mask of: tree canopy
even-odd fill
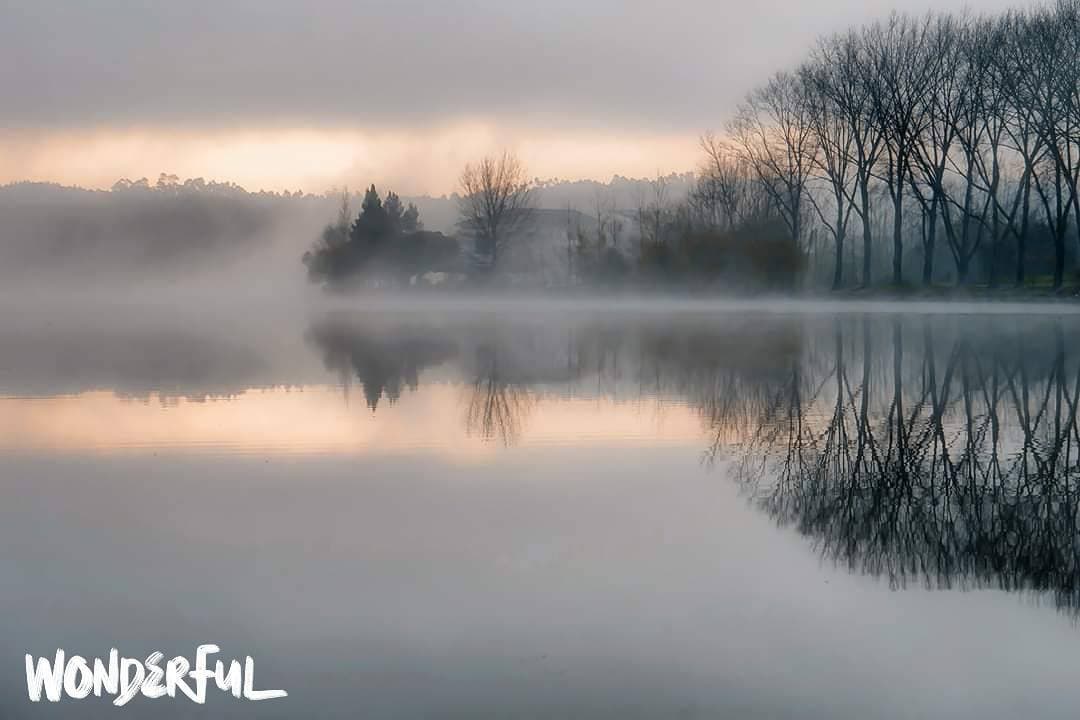
[[[419,273],[456,269],[458,250],[457,241],[440,233],[424,231],[417,206],[411,203],[406,207],[396,193],[389,191],[384,201],[374,184],[365,191],[359,214],[352,219],[348,193],[343,193],[337,220],[325,227],[313,248],[304,254],[303,260],[312,281],[329,286],[349,285],[374,276],[392,283],[400,283]]]

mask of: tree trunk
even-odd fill
[[[894,198],[893,239],[893,283],[898,287],[903,284],[903,245],[902,234],[903,222],[902,213],[903,197],[902,184],[898,184]]]
[[[863,253],[862,286],[869,289],[871,282],[872,231],[871,227],[868,180],[864,178],[860,182],[860,190],[863,212],[862,222],[863,228]]]
[[[842,289],[843,284],[843,247],[844,239],[843,234],[838,234],[836,241],[836,251],[835,264],[832,288],[834,291]]]
[[[1065,260],[1065,237],[1067,221],[1067,212],[1063,212],[1062,170],[1059,162],[1055,169],[1056,209],[1055,248],[1054,290],[1060,290],[1063,284]]]
[[[1065,259],[1065,230],[1064,223],[1061,223],[1055,235],[1054,289],[1059,290],[1062,288],[1064,279]]]
[[[969,273],[971,257],[962,252],[957,259],[957,287],[967,285]]]
[[[994,228],[991,240],[990,259],[988,273],[988,287],[995,290],[998,286],[997,277],[997,268],[999,251],[998,228]]]
[[[1073,190],[1074,225],[1079,246],[1080,244],[1080,192],[1076,191],[1075,186]]]
[[[924,244],[924,253],[922,279],[923,286],[928,287],[932,285],[933,281],[933,274],[934,258],[936,250],[936,233],[937,223],[938,201],[935,193],[929,212],[927,233],[926,240]]]
[[[838,207],[836,223],[836,233],[835,264],[833,282],[833,291],[840,290],[843,286],[843,253],[846,230],[844,226],[844,212],[842,202],[842,197],[838,196]]]
[[[1026,262],[1027,236],[1029,224],[1032,177],[1033,168],[1028,167],[1025,171],[1025,181],[1023,193],[1021,221],[1020,231],[1017,238],[1017,260],[1015,280],[1017,287],[1021,287],[1025,284],[1026,276]]]
[[[990,191],[992,214],[992,242],[988,284],[991,289],[997,289],[997,269],[999,254],[999,247],[1004,234],[1001,227],[998,198],[998,191],[1000,179],[1000,167],[996,140],[992,146],[993,150],[992,179]]]
[[[794,207],[792,213],[792,229],[793,239],[796,246],[801,249],[802,245],[801,209],[801,197],[793,202]]]

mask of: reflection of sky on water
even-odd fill
[[[231,452],[272,455],[301,453],[308,454],[430,452],[461,459],[488,457],[495,448],[475,412],[472,387],[443,383],[428,385],[372,412],[355,393],[345,396],[341,388],[321,386],[287,389],[254,389],[227,399],[129,399],[104,391],[52,398],[0,398],[0,449],[63,452],[125,452],[140,451]],[[608,399],[542,397],[523,393],[515,404],[516,445],[623,446],[679,444],[698,450],[704,436],[701,418],[686,405],[638,401],[615,402]]]
[[[127,711],[163,717],[577,717],[1016,717],[1071,717],[1080,697],[1073,613],[1055,611],[1055,593],[979,591],[927,592],[919,581],[893,593],[887,571],[931,539],[958,574],[995,572],[980,563],[997,556],[1017,580],[1033,579],[1023,543],[1004,553],[994,527],[1040,527],[1056,551],[1048,591],[1069,581],[1075,501],[1063,485],[1076,466],[1077,359],[1069,320],[857,317],[535,318],[524,320],[338,317],[303,322],[288,332],[202,330],[171,346],[171,328],[25,334],[0,328],[2,337],[26,339],[0,373],[1,546],[0,716],[85,717],[115,714],[93,703],[31,708],[23,699],[22,653],[55,651],[192,654],[197,643],[217,642],[226,654],[256,656],[260,686],[287,688],[289,700],[255,705],[219,701],[200,712],[181,703],[136,701]],[[1023,516],[1040,487],[1053,511]],[[1014,459],[1027,448],[1031,470],[1018,486]],[[191,364],[161,359],[189,346]],[[928,486],[952,498],[928,503]]]

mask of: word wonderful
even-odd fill
[[[213,681],[218,690],[246,700],[255,701],[288,697],[285,690],[255,690],[254,658],[247,656],[242,666],[238,660],[231,660],[228,664],[218,659],[211,670],[208,656],[221,652],[217,645],[205,644],[197,647],[194,666],[183,656],[174,657],[163,664],[164,654],[155,650],[143,660],[120,656],[117,648],[111,650],[106,661],[98,658],[91,661],[77,655],[68,657],[64,649],[58,649],[51,663],[47,657],[34,658],[30,653],[25,656],[27,687],[30,701],[39,703],[43,693],[49,702],[60,702],[64,696],[76,700],[90,697],[113,697],[114,706],[124,706],[138,695],[153,699],[165,697],[173,699],[180,693],[196,704],[205,704],[209,682]]]

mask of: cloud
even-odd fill
[[[154,178],[161,171],[237,182],[252,188],[323,190],[330,185],[378,180],[395,184],[404,192],[449,193],[463,163],[478,154],[512,146],[522,153],[536,175],[604,179],[616,174],[640,176],[694,167],[698,135],[721,127],[747,89],[804,57],[818,35],[888,14],[897,0],[679,0],[586,0],[189,0],[182,2],[131,0],[3,0],[0,11],[0,182],[31,177],[104,188],[121,176]],[[961,8],[967,0],[907,0],[906,10]],[[980,12],[1009,6],[1009,0],[979,0]]]
[[[522,124],[539,115],[547,125],[578,124],[634,130],[696,132],[719,123],[749,86],[801,57],[817,34],[887,13],[894,0],[771,0],[745,1],[687,0],[669,4],[640,0],[548,0],[542,3],[513,0],[320,0],[190,0],[182,3],[115,0],[75,3],[64,0],[6,0],[0,11],[0,92],[5,127],[85,127],[89,125],[237,126],[388,125],[423,127],[476,116]],[[1005,6],[1004,0],[980,0],[980,11]],[[910,10],[930,7],[928,0],[905,2]],[[961,0],[943,0],[934,6],[962,6]]]

